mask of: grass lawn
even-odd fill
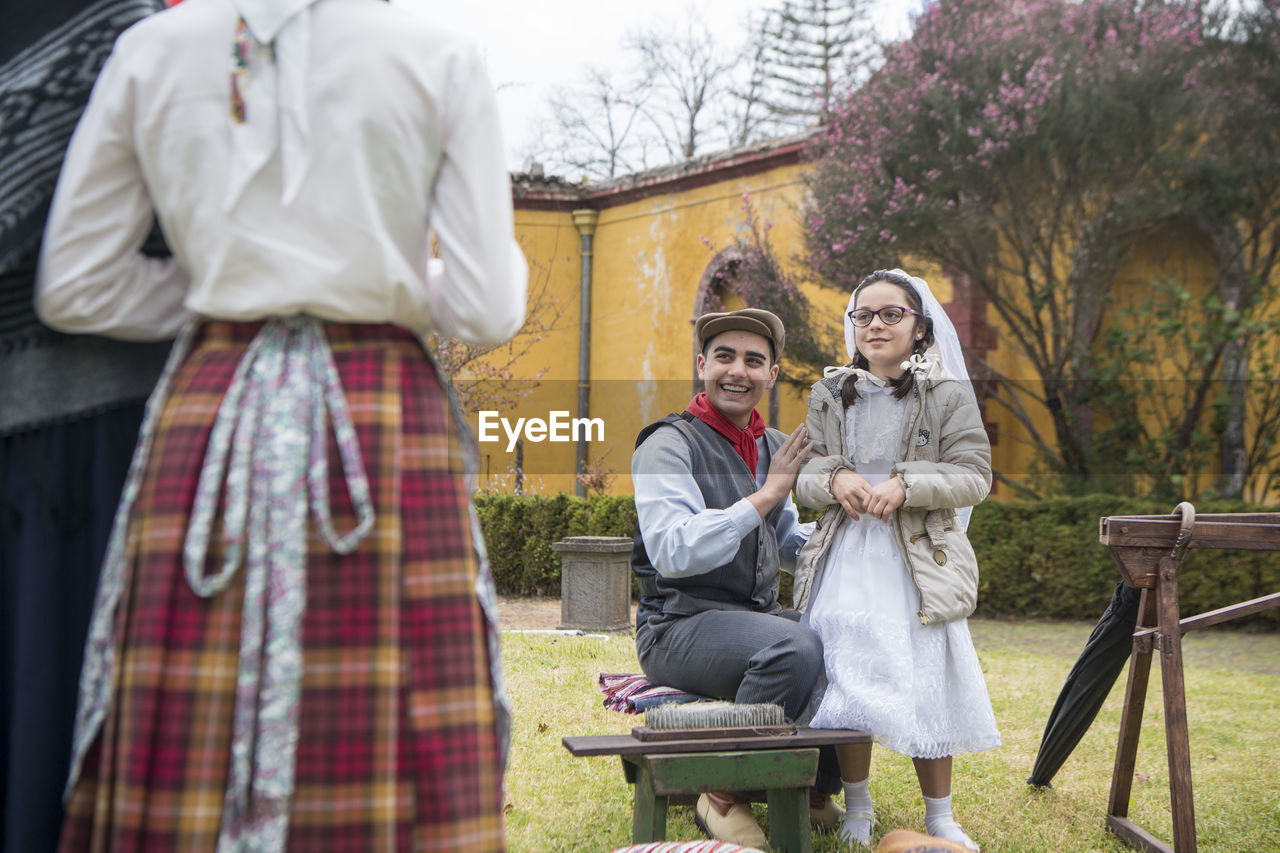
[[[956,757],[952,796],[959,819],[986,851],[1128,851],[1103,826],[1125,679],[1122,675],[1093,726],[1046,791],[1034,791],[1026,785],[1047,715],[1065,676],[1093,626],[1084,623],[1002,622],[974,620],[970,624],[1003,738],[1001,749]],[[511,853],[554,851],[607,851],[629,844],[632,796],[616,757],[574,758],[560,745],[563,735],[625,734],[640,718],[605,710],[595,681],[600,672],[639,672],[631,635],[585,636],[504,632],[503,657],[515,717],[511,761],[507,776],[506,828]],[[1185,635],[1184,646],[1198,841],[1200,851],[1280,851],[1280,635],[1211,630]],[[1130,817],[1166,841],[1172,841],[1159,663],[1152,669]],[[870,781],[881,834],[895,828],[923,829],[923,805],[909,759],[876,747]],[[672,807],[668,817],[668,840],[699,839],[690,807]],[[845,850],[832,835],[814,834],[815,853]],[[757,806],[757,817],[768,820],[764,806]]]

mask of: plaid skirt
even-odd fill
[[[317,452],[328,457],[328,507],[334,529],[357,528],[362,500],[373,505],[372,527],[351,553],[340,554],[306,513],[318,511],[313,490],[302,510],[300,648],[298,688],[283,715],[293,720],[291,778],[279,817],[285,831],[269,847],[299,851],[502,850],[502,781],[506,716],[497,664],[490,580],[471,501],[463,448],[446,393],[418,339],[398,327],[310,322],[326,337],[367,477],[367,496],[354,485],[336,420]],[[215,420],[247,350],[264,324],[207,322],[191,334],[187,355],[171,365],[143,466],[136,469],[136,496],[127,515],[116,603],[99,592],[99,609],[109,609],[104,712],[96,725],[85,725],[86,683],[82,681],[79,772],[73,771],[62,851],[210,850],[229,848],[225,815],[240,743],[237,704],[246,694],[242,630],[253,621],[244,567],[234,571],[215,594],[198,595],[183,559]],[[221,572],[230,542],[225,534],[235,509],[229,477],[220,489],[203,567],[205,580]],[[249,785],[253,797],[278,768],[267,767]],[[248,706],[263,715],[278,712],[252,696]],[[264,612],[281,591],[268,586]],[[266,739],[260,732],[247,743],[251,752]]]

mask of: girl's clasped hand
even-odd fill
[[[882,521],[889,522],[894,511],[900,507],[905,500],[905,490],[896,475],[874,486],[861,475],[850,469],[842,468],[836,472],[832,482],[832,492],[847,514],[854,520],[860,520],[860,513],[866,513]]]

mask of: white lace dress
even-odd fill
[[[820,581],[806,617],[823,640],[827,685],[810,725],[816,728],[847,728],[865,730],[881,745],[910,757],[933,758],[997,747],[1000,738],[979,662],[965,620],[923,626],[918,619],[919,593],[911,579],[891,524],[863,515],[858,522],[846,517],[820,567]],[[860,399],[845,411],[846,453],[872,485],[888,479],[897,451],[907,401],[894,400],[890,390],[872,378],[858,378]]]

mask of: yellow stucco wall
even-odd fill
[[[512,345],[521,352],[513,384],[523,395],[495,411],[513,425],[517,418],[549,420],[559,411],[561,438],[571,438],[569,421],[577,415],[580,316],[581,237],[574,223],[573,206],[598,208],[591,273],[589,416],[604,423],[602,441],[597,427],[588,431],[587,465],[614,474],[608,492],[630,493],[629,463],[635,436],[645,424],[684,407],[693,391],[694,353],[692,334],[699,284],[718,251],[735,243],[743,227],[743,197],[748,195],[756,212],[772,224],[768,239],[777,257],[785,262],[804,249],[798,208],[803,195],[801,165],[789,164],[692,187],[675,180],[668,191],[623,204],[595,196],[590,203],[564,202],[558,211],[516,206],[516,233],[530,263],[531,293],[542,294],[543,321],[553,320],[535,342],[524,334]],[[1122,273],[1112,296],[1122,305],[1158,277],[1174,277],[1187,283],[1210,279],[1205,246],[1165,237],[1143,244]],[[1040,477],[1032,435],[1008,409],[988,400],[984,414],[994,434],[993,465],[1005,477],[1037,489]],[[525,493],[575,492],[575,442],[525,440],[522,453]],[[490,417],[487,441],[481,443],[481,489],[507,492],[513,489],[516,454],[508,449],[509,437]],[[818,315],[832,325],[830,364],[847,360],[837,327],[848,295],[806,283],[801,285]],[[995,312],[988,308],[987,321],[996,327],[997,344],[986,356],[996,370],[1027,381],[1039,393],[1032,370],[1002,333]],[[781,385],[779,426],[787,431],[804,420],[806,391]],[[952,300],[952,283],[935,268],[909,265],[911,273],[927,278],[941,303]],[[1042,435],[1052,438],[1052,426],[1043,404],[1026,397],[1025,415]],[[1009,485],[997,485],[992,497],[1005,500],[1019,496]],[[473,429],[481,428],[477,411],[469,414]],[[767,418],[767,398],[759,406]],[[818,376],[805,376],[805,387]]]
[[[1002,390],[1002,395],[1016,402],[1032,426],[1031,430],[1008,407],[988,399],[983,416],[995,434],[992,450],[993,468],[1011,482],[1043,494],[1046,474],[1036,448],[1035,432],[1052,444],[1055,434],[1050,414],[1040,398],[1045,395],[1037,373],[1003,329],[995,311],[988,308],[988,321],[996,327],[996,345],[987,355],[987,360],[997,372],[1018,382],[1025,392],[1016,396]],[[1165,233],[1151,236],[1138,245],[1127,263],[1122,267],[1108,296],[1108,312],[1103,325],[1121,322],[1121,312],[1131,309],[1150,293],[1155,281],[1174,279],[1202,297],[1209,290],[1216,275],[1212,260],[1212,247],[1201,239],[1190,239],[1184,234]],[[1148,426],[1154,426],[1156,406],[1167,405],[1179,391],[1172,384],[1186,381],[1169,355],[1181,342],[1166,340],[1159,345],[1167,357],[1156,362],[1128,365],[1127,372],[1134,377],[1143,376],[1156,379],[1155,392],[1169,396],[1162,400],[1145,400]],[[1122,471],[1104,472],[1113,478],[1113,491],[1141,493],[1145,484]],[[1007,484],[996,483],[992,496],[997,499],[1016,498],[1019,492]],[[1109,353],[1098,351],[1101,358],[1111,357]],[[1198,472],[1200,476],[1211,474],[1212,470]]]
[[[518,417],[547,419],[552,411],[576,413],[581,253],[580,237],[569,212],[516,210],[516,236],[528,262],[531,311],[540,311],[545,332],[535,335],[524,333],[511,343],[520,355],[514,372],[518,378],[510,384],[515,393],[485,409],[513,423]],[[551,493],[574,490],[574,455],[571,444],[546,442],[525,442],[523,461],[527,492]],[[497,439],[480,441],[480,489],[510,493],[514,488],[517,454],[509,450],[510,436],[500,424],[495,428],[490,416],[488,437]],[[473,432],[482,439],[478,406],[467,412]]]
[[[770,243],[784,261],[801,247],[797,205],[801,196],[800,167],[792,165],[700,187],[661,194],[600,210],[593,242],[589,406],[589,417],[602,419],[604,438],[588,442],[587,464],[616,473],[608,491],[630,494],[629,462],[636,434],[644,425],[686,405],[692,393],[695,357],[692,332],[699,282],[719,249],[734,243],[742,226],[744,193],[771,224]],[[512,425],[517,417],[549,419],[558,410],[576,418],[580,320],[580,239],[570,211],[516,209],[516,232],[531,267],[531,284],[543,279],[561,314],[553,330],[521,356],[520,376],[546,371],[525,398],[501,413]],[[548,440],[524,442],[523,457],[526,493],[574,492],[576,444]],[[491,428],[487,434],[500,440],[481,442],[481,488],[511,491],[515,458],[504,430]],[[781,384],[779,427],[793,429],[805,416],[804,392]],[[802,286],[816,308],[836,321],[846,297],[808,284]],[[480,429],[478,412],[468,412],[473,429]],[[844,359],[841,345],[831,362]],[[767,398],[759,406],[767,418]]]
[[[692,331],[698,286],[716,251],[735,242],[743,217],[742,198],[748,194],[756,211],[774,224],[768,236],[778,255],[785,260],[799,245],[799,222],[796,207],[801,191],[799,167],[787,168],[604,210],[600,217],[595,270],[597,289],[592,313],[593,341],[591,360],[593,407],[608,413],[611,444],[609,463],[625,471],[635,434],[645,425],[686,405],[693,390],[695,352]],[[778,427],[790,431],[805,417],[804,395],[789,386],[781,386]],[[804,290],[817,305],[830,301],[829,294],[811,286]],[[760,403],[760,412],[767,417],[767,400]],[[784,353],[783,370],[789,368]]]

